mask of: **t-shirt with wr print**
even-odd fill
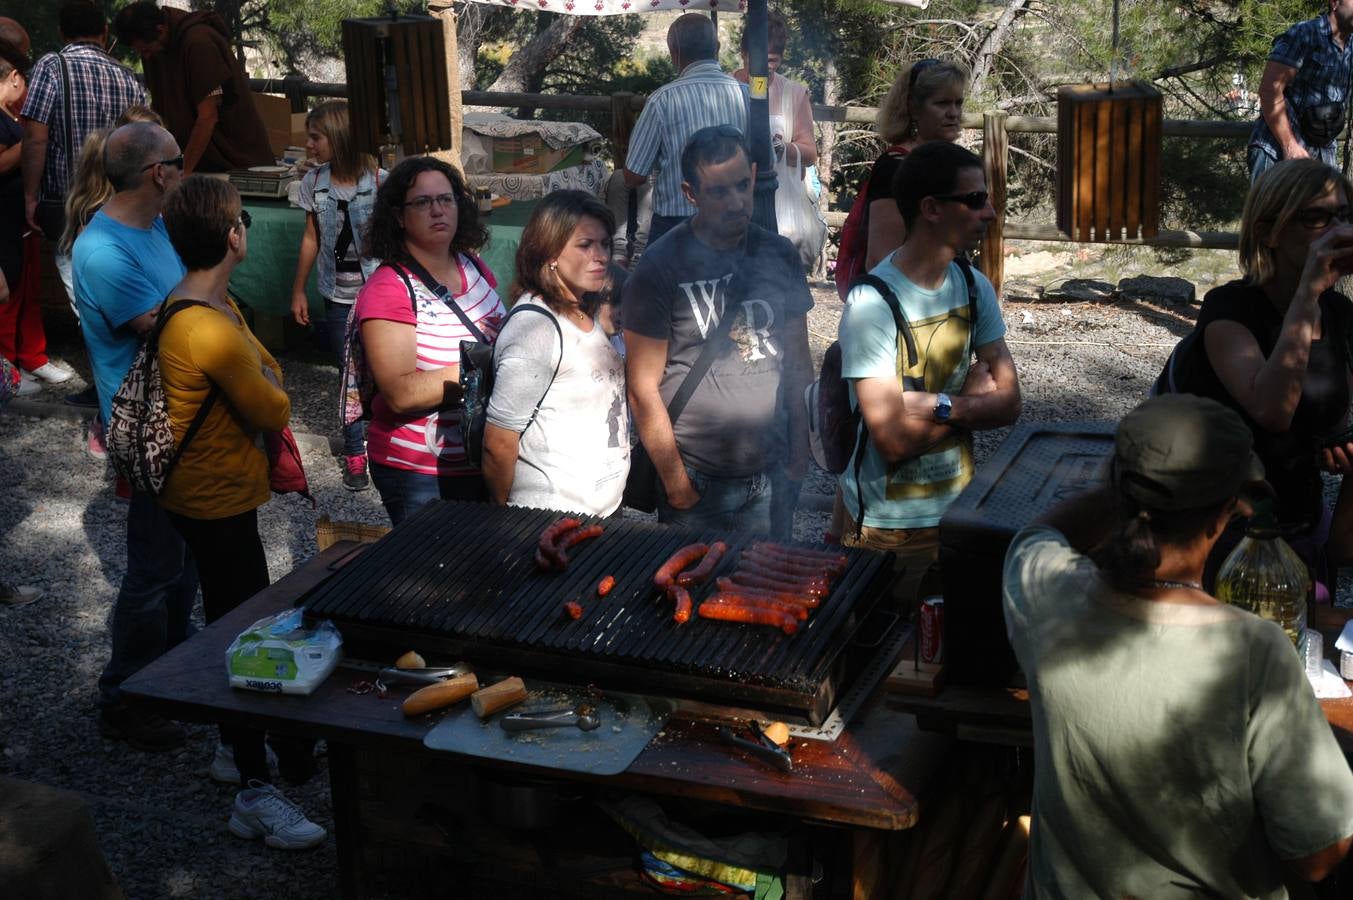
[[[702,472],[723,477],[740,477],[764,471],[786,455],[786,431],[780,378],[785,362],[784,326],[787,319],[804,316],[813,304],[797,251],[787,239],[755,226],[755,253],[745,258],[742,246],[728,251],[711,248],[697,238],[685,221],[647,249],[625,286],[622,303],[625,328],[640,335],[668,342],[667,363],[659,388],[664,402],[669,402],[694,364],[707,337],[717,331],[735,269],[745,265],[745,293],[733,314],[737,316],[729,331],[730,345],[712,364],[675,424],[676,441],[684,462]]]
[[[466,291],[440,300],[417,276],[402,267],[398,272],[388,264],[379,268],[368,281],[356,300],[355,313],[358,323],[377,318],[416,326],[416,367],[420,372],[460,364],[460,341],[478,339],[447,304],[453,301],[490,341],[495,337],[506,312],[495,290],[496,284],[486,267],[482,271],[464,255],[457,256]],[[411,415],[395,414],[378,392],[372,403],[372,417],[368,431],[367,454],[372,463],[433,475],[467,475],[477,472],[466,460],[458,407]],[[416,319],[408,285],[413,285],[417,309]]]

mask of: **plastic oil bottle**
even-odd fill
[[[1280,537],[1276,517],[1270,505],[1261,504],[1248,522],[1244,537],[1222,564],[1216,580],[1216,599],[1240,607],[1279,624],[1297,647],[1307,620],[1307,601],[1313,584],[1306,565],[1290,546]]]

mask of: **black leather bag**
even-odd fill
[[[59,241],[65,230],[66,220],[66,212],[64,202],[56,200],[40,200],[35,213],[35,220],[47,239],[53,241]]]
[[[1298,123],[1303,140],[1310,148],[1321,148],[1333,143],[1344,128],[1345,120],[1344,103],[1326,103],[1302,109],[1298,116]]]

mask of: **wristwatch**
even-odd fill
[[[936,402],[933,408],[933,416],[935,420],[940,423],[945,423],[949,421],[952,413],[952,402],[949,396],[942,392],[937,394]]]

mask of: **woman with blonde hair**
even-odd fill
[[[587,192],[569,190],[551,193],[537,206],[523,233],[516,257],[517,280],[510,291],[516,302],[494,346],[494,385],[485,425],[483,475],[494,503],[609,515],[619,510],[629,466],[629,422],[623,360],[611,343],[598,316],[601,294],[606,284],[614,219],[607,206]]]
[[[1324,505],[1321,469],[1343,476],[1353,470],[1353,442],[1344,430],[1350,406],[1350,337],[1353,332],[1353,308],[1334,286],[1353,270],[1353,227],[1349,223],[1353,186],[1343,175],[1318,160],[1282,160],[1253,183],[1243,210],[1239,241],[1240,278],[1206,293],[1193,334],[1174,353],[1157,388],[1208,396],[1237,411],[1254,434],[1255,448],[1276,494],[1276,511],[1283,535],[1314,570],[1318,580],[1329,585],[1325,551],[1329,541],[1329,563],[1353,561],[1353,497],[1345,480],[1332,516]],[[1209,563],[1208,580],[1241,535],[1236,525],[1223,538]]]
[[[292,313],[297,324],[310,325],[309,302],[305,284],[318,262],[318,289],[324,300],[328,341],[342,371],[345,333],[349,314],[362,286],[379,265],[379,260],[361,256],[360,252],[371,217],[377,189],[385,174],[371,155],[357,152],[351,137],[347,101],[335,100],[319,105],[306,116],[307,154],[318,163],[302,177],[298,205],[307,213],[292,289]],[[369,486],[363,422],[357,421],[343,427],[345,465],[342,484],[351,491],[365,490]]]
[[[114,190],[105,173],[104,164],[104,149],[109,135],[118,127],[134,122],[145,122],[162,125],[161,117],[145,105],[136,104],[127,108],[111,126],[90,132],[82,146],[66,198],[66,226],[58,241],[58,251],[63,254],[69,254],[77,237],[94,215],[113,194]]]

